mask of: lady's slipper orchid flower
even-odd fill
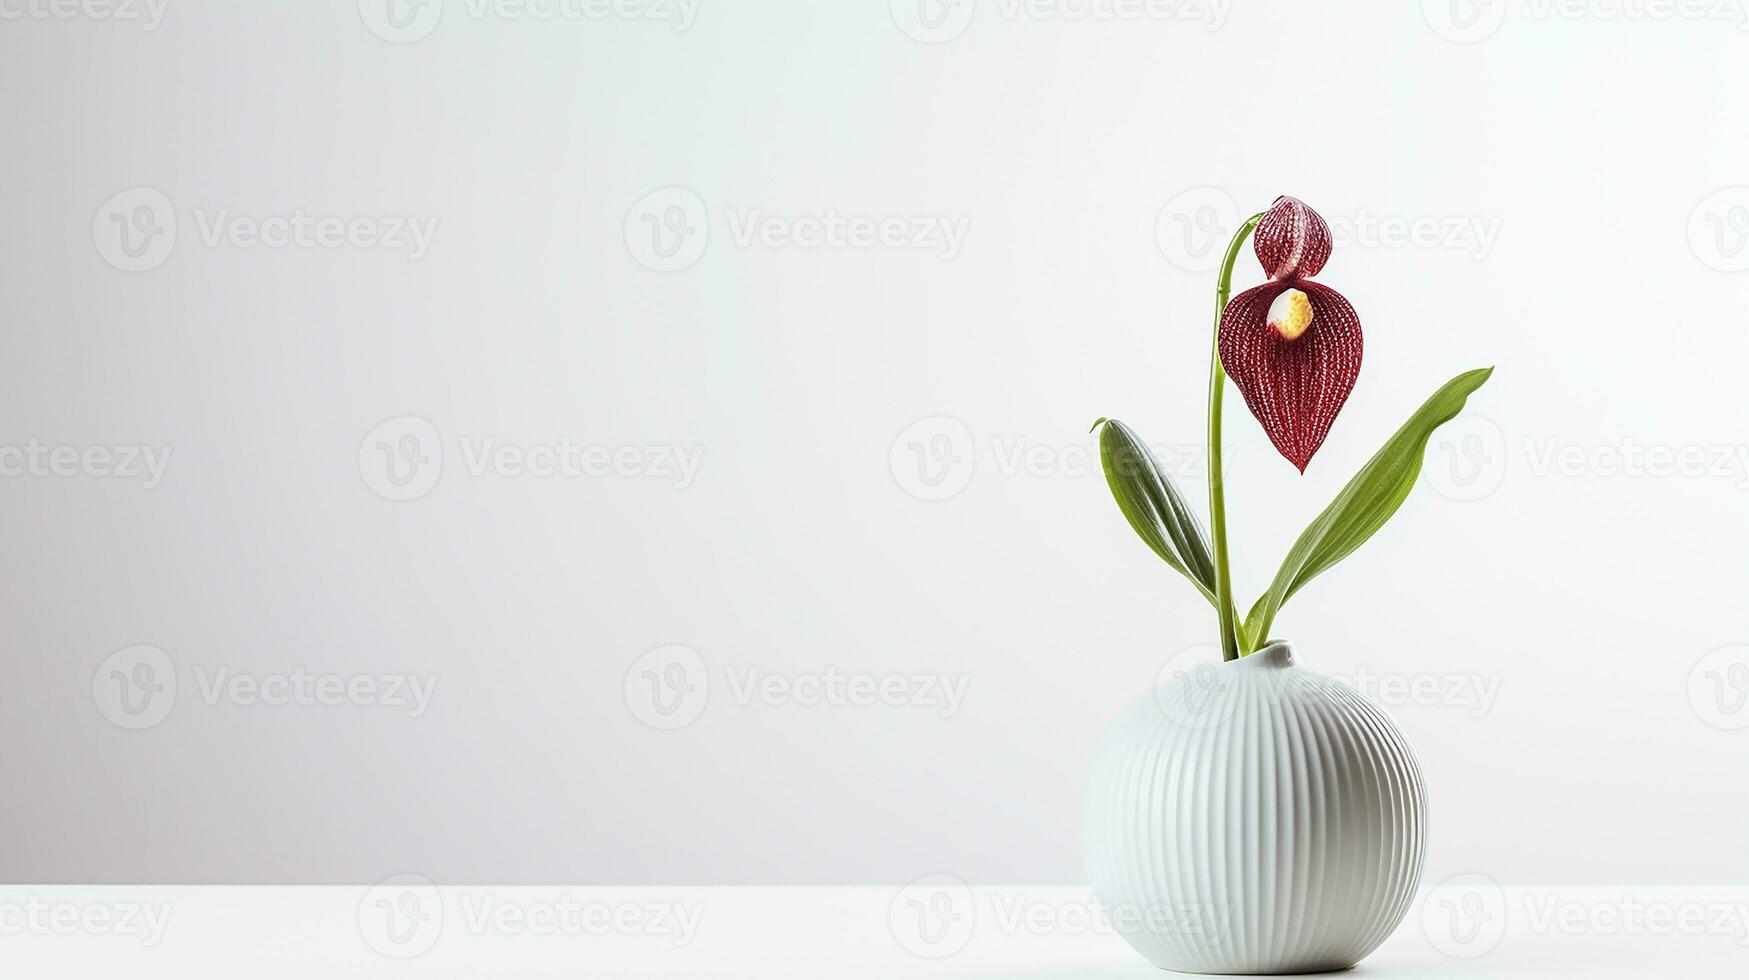
[[[1226,306],[1220,322],[1219,351],[1222,364],[1279,452],[1303,473],[1352,390],[1361,365],[1363,342],[1360,324],[1352,306],[1337,292],[1306,277],[1318,274],[1331,254],[1333,241],[1328,224],[1303,202],[1283,195],[1258,221],[1253,240],[1254,252],[1271,281],[1239,294]]]

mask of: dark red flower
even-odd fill
[[[1305,278],[1321,270],[1333,249],[1330,228],[1318,214],[1297,199],[1280,197],[1257,224],[1253,243],[1256,256],[1272,280],[1234,296],[1222,314],[1219,342],[1222,365],[1280,453],[1303,473],[1353,388],[1362,362],[1363,340],[1359,320],[1351,305],[1335,290]]]
[[[1332,253],[1333,239],[1329,226],[1322,217],[1302,202],[1294,198],[1283,196],[1278,198],[1260,220],[1253,234],[1254,251],[1267,276],[1272,279],[1281,279],[1316,276]]]

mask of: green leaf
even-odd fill
[[[1244,634],[1249,650],[1263,644],[1279,610],[1305,584],[1355,551],[1395,514],[1414,486],[1423,465],[1425,448],[1435,430],[1461,413],[1469,397],[1491,377],[1492,367],[1465,372],[1443,386],[1399,429],[1300,536],[1283,563],[1267,593],[1253,606],[1245,621]]]
[[[1117,420],[1100,419],[1093,428],[1105,425],[1100,437],[1102,463],[1108,486],[1131,527],[1162,560],[1188,578],[1213,604],[1216,596],[1215,571],[1206,532],[1181,494],[1134,431]]]

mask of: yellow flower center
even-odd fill
[[[1306,292],[1291,288],[1278,295],[1272,302],[1267,315],[1268,326],[1277,331],[1284,340],[1294,341],[1306,332],[1313,320],[1313,309]]]

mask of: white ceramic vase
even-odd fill
[[[1161,681],[1119,714],[1094,755],[1084,807],[1084,853],[1092,890],[1121,936],[1157,967],[1204,974],[1287,974],[1346,969],[1371,953],[1398,925],[1410,906],[1424,862],[1425,789],[1419,767],[1401,731],[1383,711],[1348,686],[1301,668],[1289,644],[1277,642],[1237,662],[1211,663]]]

